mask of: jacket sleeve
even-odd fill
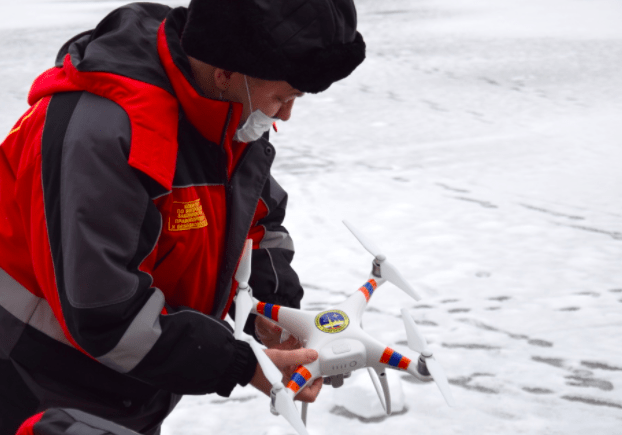
[[[216,393],[227,396],[236,384],[244,385],[250,381],[256,368],[256,359],[247,343],[235,340],[229,326],[220,320],[189,309],[165,315],[163,293],[152,285],[152,277],[141,265],[156,245],[161,229],[161,217],[140,174],[128,165],[130,126],[126,113],[111,101],[86,93],[55,95],[48,110],[50,122],[44,129],[42,145],[42,177],[46,220],[56,284],[55,295],[46,294],[46,298],[57,297],[62,309],[62,325],[81,350],[108,367],[158,387],[180,394]],[[68,114],[66,120],[53,118],[64,111]],[[75,110],[68,112],[73,103]],[[59,128],[65,122],[65,130]]]

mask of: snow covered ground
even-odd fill
[[[296,103],[294,117],[273,138],[278,154],[273,173],[290,194],[288,226],[297,244],[296,266],[307,292],[302,308],[321,309],[341,300],[366,280],[371,258],[340,222],[349,219],[378,243],[408,279],[428,296],[417,304],[388,283],[374,294],[363,324],[371,334],[400,351],[408,351],[398,310],[407,306],[448,374],[459,408],[448,408],[434,384],[416,384],[401,373],[389,372],[400,412],[385,419],[365,373],[357,371],[342,389],[325,388],[309,412],[310,435],[330,432],[360,434],[394,433],[441,434],[622,434],[622,73],[622,2],[609,0],[357,0],[360,27],[368,46],[368,59],[353,75],[320,95],[307,95]],[[93,26],[106,12],[123,3],[115,1],[2,1],[3,13],[0,17],[0,131],[7,131],[26,107],[26,92],[35,76],[52,63],[58,47],[74,33]],[[229,399],[214,396],[186,397],[164,426],[163,435],[219,433],[284,435],[294,433],[285,421],[268,413],[268,399],[250,387],[236,389]]]

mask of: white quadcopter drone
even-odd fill
[[[419,332],[415,323],[405,308],[401,310],[407,336],[409,348],[420,354],[416,362],[379,342],[364,331],[361,326],[362,315],[374,291],[387,280],[416,300],[422,299],[372,242],[366,239],[349,222],[343,222],[368,252],[373,255],[372,270],[368,281],[353,294],[334,308],[322,311],[305,311],[261,302],[252,297],[252,291],[248,284],[251,268],[252,239],[247,241],[235,278],[238,283],[235,318],[235,337],[242,340],[243,328],[250,313],[257,314],[269,319],[300,340],[303,346],[317,351],[320,358],[309,364],[299,366],[286,387],[282,382],[282,373],[272,362],[256,342],[251,341],[251,346],[266,377],[272,386],[271,393],[271,409],[273,413],[283,415],[300,435],[308,435],[305,425],[307,404],[303,403],[302,417],[298,412],[293,399],[303,389],[319,377],[324,377],[324,382],[339,388],[352,371],[367,367],[383,407],[387,414],[391,414],[391,400],[385,368],[405,371],[423,381],[435,380],[448,405],[455,406],[446,375],[428,348],[426,340]]]

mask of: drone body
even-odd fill
[[[305,311],[261,302],[254,298],[247,283],[250,275],[250,260],[252,241],[248,240],[236,277],[239,285],[236,297],[236,338],[242,338],[242,330],[249,313],[260,315],[272,321],[298,338],[305,348],[315,349],[320,357],[312,363],[298,367],[285,388],[280,379],[280,373],[257,344],[251,343],[260,363],[272,385],[272,408],[283,415],[301,435],[307,433],[300,417],[292,409],[294,396],[320,376],[333,379],[333,386],[340,386],[344,376],[355,370],[367,368],[386,412],[390,415],[391,409],[390,393],[385,373],[386,368],[407,372],[423,381],[435,380],[449,405],[453,407],[453,401],[445,375],[427,347],[426,343],[405,308],[401,310],[406,329],[409,347],[421,354],[416,360],[409,358],[382,344],[364,331],[361,326],[362,315],[375,290],[388,280],[417,300],[421,298],[372,243],[368,241],[349,224],[344,222],[353,234],[375,258],[368,281],[344,301],[331,309],[320,311]]]
[[[366,304],[374,290],[379,286],[378,281],[372,278],[347,300],[331,309],[317,312],[299,310],[257,302],[250,312],[268,318],[298,338],[304,347],[317,350],[320,356],[315,362],[299,369],[301,373],[294,377],[286,387],[295,394],[318,377],[341,375],[347,374],[355,370],[367,367],[374,368],[378,373],[382,373],[386,367],[405,371],[411,368],[410,372],[420,378],[427,378],[411,367],[411,360],[379,342],[362,330],[360,320]]]

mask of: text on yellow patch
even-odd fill
[[[169,215],[168,226],[168,231],[182,231],[206,227],[208,223],[204,213],[199,199],[187,202],[174,201],[171,215]]]

